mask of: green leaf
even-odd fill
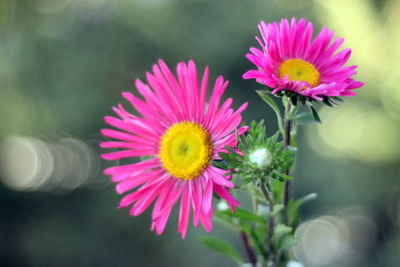
[[[241,208],[236,208],[236,211],[233,213],[229,210],[221,212],[224,213],[233,217],[235,217],[241,220],[246,221],[260,222],[263,223],[264,221],[264,219],[256,214]]]
[[[254,179],[252,178],[245,178],[243,179],[242,180],[241,189],[242,189],[246,186],[251,182],[253,182]]]
[[[251,134],[247,134],[249,135],[246,135],[246,143],[247,143],[249,147],[254,147],[254,139],[252,135]]]
[[[282,250],[286,250],[291,248],[296,245],[300,243],[301,240],[292,236],[285,236],[282,241],[280,245],[280,247]]]
[[[213,250],[220,253],[224,254],[228,256],[237,263],[239,264],[243,264],[244,262],[241,256],[238,251],[225,241],[215,237],[200,236],[199,238],[204,245]]]
[[[212,162],[213,166],[214,166],[221,169],[226,170],[230,169],[229,168],[226,163],[227,162],[222,161],[214,160]]]
[[[275,230],[275,234],[280,235],[284,234],[288,234],[288,233],[292,232],[293,228],[289,226],[282,224],[278,224],[277,226],[276,224]]]
[[[315,121],[319,123],[321,123],[321,120],[317,112],[313,106],[311,105],[309,105],[309,107],[313,116]]]
[[[318,196],[318,194],[316,193],[311,193],[295,201],[296,203],[299,207],[305,203],[312,200],[316,199]]]
[[[231,146],[225,145],[224,147],[230,154],[230,156],[234,156],[235,157],[240,155],[230,147]]]
[[[228,154],[223,152],[219,152],[218,154],[220,158],[226,161],[230,160],[229,159],[229,155]]]
[[[311,193],[297,200],[290,200],[288,204],[288,210],[290,217],[290,224],[293,225],[297,225],[297,224],[299,220],[298,210],[300,206],[309,201],[317,198],[317,194],[315,193]]]
[[[275,215],[281,211],[284,207],[284,205],[282,204],[277,204],[275,205],[274,205],[273,209],[272,214]]]
[[[293,177],[282,173],[277,174],[285,180],[293,180]]]
[[[223,174],[223,176],[226,176],[224,177],[229,176],[236,174],[236,172],[234,169],[233,171],[229,171]]]
[[[271,142],[271,144],[275,144],[276,143],[280,133],[278,132],[280,131],[277,132],[272,136],[269,138]]]
[[[247,155],[248,152],[247,151],[248,148],[246,147],[244,143],[240,142],[238,145],[239,150],[246,155]]]
[[[255,248],[256,248],[257,252],[259,255],[263,255],[266,259],[267,257],[267,255],[263,245],[262,239],[263,241],[265,237],[265,234],[261,235],[260,234],[260,233],[253,229],[248,227],[247,227],[244,229],[246,233],[248,233]],[[261,227],[261,225],[265,227],[266,224],[259,224]],[[264,234],[266,229],[264,227]],[[260,230],[259,228],[258,230]]]
[[[216,211],[215,213],[214,220],[231,228],[235,231],[239,231],[240,230],[240,226],[239,226],[232,221],[232,217],[226,214],[221,211]]]
[[[274,184],[274,188],[273,192],[274,196],[274,201],[275,203],[279,203],[281,200],[283,193],[284,187],[284,183],[279,182],[275,182]]]
[[[281,112],[280,111],[276,103],[272,98],[268,96],[266,92],[262,90],[256,90],[256,91],[263,100],[272,108],[275,113],[277,117],[278,125],[280,130],[283,131],[282,120]]]
[[[257,122],[254,120],[253,120],[250,125],[251,129],[255,129],[257,126]]]
[[[216,216],[212,219],[216,222],[220,224],[224,227],[227,228],[227,227],[231,229],[236,232],[236,231],[240,231],[241,227],[230,221],[230,218],[226,217],[218,216],[218,217]]]

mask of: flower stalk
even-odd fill
[[[290,149],[291,144],[292,134],[293,119],[292,118],[297,114],[292,114],[293,112],[293,106],[289,97],[285,102],[286,102],[284,115],[283,120],[284,130],[283,134],[284,146],[285,149]],[[290,196],[290,179],[285,182],[283,201],[284,206],[287,207],[288,205],[289,200]],[[286,175],[290,175],[290,168],[286,171]]]
[[[263,193],[269,205],[269,211],[268,216],[269,216],[268,220],[269,224],[268,225],[268,233],[267,238],[268,246],[270,257],[270,261],[273,265],[270,267],[274,267],[276,266],[275,259],[276,258],[275,254],[275,250],[273,242],[273,237],[275,225],[275,220],[273,215],[272,212],[274,208],[274,202],[270,195],[270,194],[264,184],[261,184],[260,186]]]
[[[246,233],[242,230],[240,232],[241,239],[245,249],[247,256],[248,259],[252,266],[255,267],[257,263],[257,258],[249,242],[249,239]]]

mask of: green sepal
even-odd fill
[[[307,112],[303,113],[299,113],[295,118],[297,123],[301,125],[305,125],[314,123],[318,123],[318,121],[316,121],[312,113],[310,112]]]
[[[317,123],[321,123],[322,122],[316,110],[312,105],[308,105],[308,108],[309,106],[311,112],[314,119]]]

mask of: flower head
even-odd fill
[[[254,79],[258,82],[265,85],[271,89],[273,94],[304,97],[302,99],[311,100],[326,100],[332,97],[347,96],[351,96],[355,95],[354,89],[361,87],[363,83],[354,80],[350,77],[356,73],[355,70],[357,66],[344,66],[351,54],[351,49],[347,48],[337,52],[344,40],[343,38],[338,38],[333,41],[334,31],[330,31],[325,26],[313,41],[312,39],[313,31],[313,24],[302,18],[298,22],[294,17],[290,24],[287,19],[283,19],[280,23],[275,22],[268,24],[262,21],[258,26],[261,34],[261,39],[256,37],[262,49],[250,48],[251,53],[246,55],[248,59],[257,66],[258,70],[249,70],[243,76],[244,79]]]
[[[119,130],[103,129],[101,134],[119,141],[107,141],[100,144],[104,148],[119,148],[124,150],[103,154],[102,159],[113,160],[125,158],[148,157],[138,162],[106,169],[104,173],[112,176],[112,181],[117,183],[116,190],[121,194],[130,191],[120,202],[120,208],[131,206],[130,214],[136,216],[140,214],[154,201],[151,229],[159,235],[163,232],[173,206],[180,200],[179,220],[178,231],[184,239],[186,234],[191,210],[193,210],[193,220],[196,227],[201,223],[207,231],[211,231],[213,214],[212,199],[214,193],[227,201],[232,209],[239,204],[227,190],[235,186],[228,180],[232,177],[223,175],[227,172],[211,165],[211,161],[218,158],[218,152],[225,151],[225,146],[234,147],[237,143],[234,131],[241,123],[241,112],[246,108],[247,102],[235,111],[231,108],[232,98],[228,99],[220,105],[222,95],[228,84],[221,75],[216,79],[210,99],[207,104],[208,68],[206,68],[199,83],[195,62],[191,61],[187,64],[182,62],[177,65],[177,79],[163,61],[159,60],[158,65],[154,65],[152,73],[146,73],[148,85],[137,79],[136,86],[144,101],[127,91],[122,94],[139,114],[139,116],[128,113],[121,104],[113,109],[119,118],[106,116],[104,121]],[[246,131],[248,127],[241,127],[238,131],[240,135]]]
[[[229,171],[233,174],[237,174],[241,179],[243,187],[252,182],[260,181],[267,186],[270,190],[274,181],[278,180],[282,182],[293,178],[285,174],[293,164],[295,153],[294,149],[286,149],[283,141],[278,141],[279,132],[270,137],[267,137],[266,130],[262,119],[260,122],[252,121],[247,132],[239,137],[238,151],[228,148],[228,152],[221,152],[220,156],[224,161],[215,161],[214,165]]]
[[[268,149],[266,148],[258,148],[249,154],[249,160],[251,163],[255,163],[259,169],[264,169],[268,167],[271,164],[272,160],[272,156]]]

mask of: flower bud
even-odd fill
[[[265,148],[258,148],[249,155],[249,160],[251,163],[255,163],[259,169],[265,169],[271,164],[272,160],[272,156],[270,152]]]

